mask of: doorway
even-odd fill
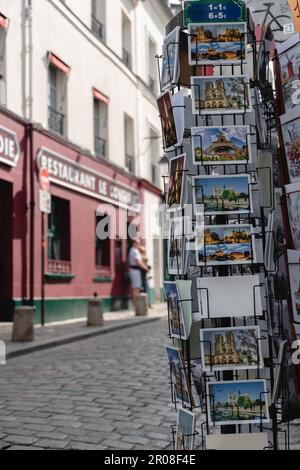
[[[13,311],[12,286],[12,247],[13,225],[13,184],[0,180],[0,322],[5,322],[12,321]]]

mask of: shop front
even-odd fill
[[[45,272],[43,277],[41,273],[41,251],[35,255],[36,288],[35,299],[40,298],[39,291],[43,278],[45,283],[45,303],[46,321],[51,321],[84,316],[87,310],[87,299],[97,295],[102,298],[105,310],[116,310],[128,306],[129,287],[126,276],[127,242],[127,225],[133,211],[138,210],[139,194],[138,180],[105,162],[96,160],[79,152],[75,147],[68,146],[54,139],[48,133],[34,132],[34,146],[36,169],[36,191],[39,185],[38,176],[41,168],[46,168],[49,173],[51,198],[51,214],[47,215],[45,224],[46,230]],[[36,210],[36,247],[41,239],[42,213]],[[37,301],[37,313],[41,309]]]
[[[11,321],[14,307],[26,303],[34,304],[36,308],[36,322],[41,321],[41,302],[44,297],[46,323],[86,316],[88,299],[96,295],[102,298],[105,311],[116,310],[128,307],[129,287],[126,274],[128,245],[127,228],[130,221],[139,215],[140,187],[138,179],[103,159],[96,159],[78,147],[45,131],[19,120],[8,112],[1,112],[0,117],[0,321]],[[51,198],[51,214],[42,213],[39,206],[40,168],[48,170]],[[44,225],[44,242],[41,234]]]
[[[26,221],[26,197],[28,172],[27,163],[26,140],[27,128],[25,123],[9,113],[2,112],[0,122],[0,321],[8,321],[12,319],[14,304],[14,298],[26,297],[26,279],[28,274],[26,260],[28,236]]]

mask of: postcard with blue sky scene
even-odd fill
[[[252,163],[251,153],[250,130],[249,126],[240,125],[240,126],[206,127],[193,127],[191,130],[193,154],[193,163],[196,165],[209,165],[244,164]]]
[[[208,406],[208,419],[210,425],[248,424],[257,424],[269,422],[269,414],[267,398],[267,389],[265,380],[250,380],[244,381],[208,382],[207,386]]]
[[[213,215],[224,214],[228,215],[232,214],[246,214],[252,211],[252,207],[251,188],[249,175],[218,175],[214,176],[197,176],[193,177],[193,189],[195,213],[204,212],[206,216]]]
[[[189,65],[205,65],[209,64],[216,65],[227,65],[239,63],[242,64],[246,62],[247,46],[246,23],[234,24],[227,23],[215,24],[190,24],[188,29],[189,31]]]

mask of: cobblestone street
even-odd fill
[[[112,333],[91,339],[9,360],[6,366],[1,366],[0,387],[0,449],[40,448],[49,449],[165,449],[169,447],[171,439],[170,426],[176,419],[175,412],[169,406],[170,399],[168,383],[168,370],[164,347],[167,340],[167,326],[165,320],[155,322]]]

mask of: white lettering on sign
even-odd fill
[[[20,151],[19,146],[16,135],[14,132],[1,126],[0,127],[0,161],[7,164],[11,166],[16,166],[20,156]]]
[[[37,159],[38,168],[47,168],[50,181],[60,185],[65,186],[89,195],[98,199],[103,199],[104,201],[113,203],[125,208],[136,205],[138,208],[139,196],[138,190],[128,187],[122,183],[115,182],[112,178],[106,177],[96,171],[76,163],[47,149],[43,148],[38,152]]]

